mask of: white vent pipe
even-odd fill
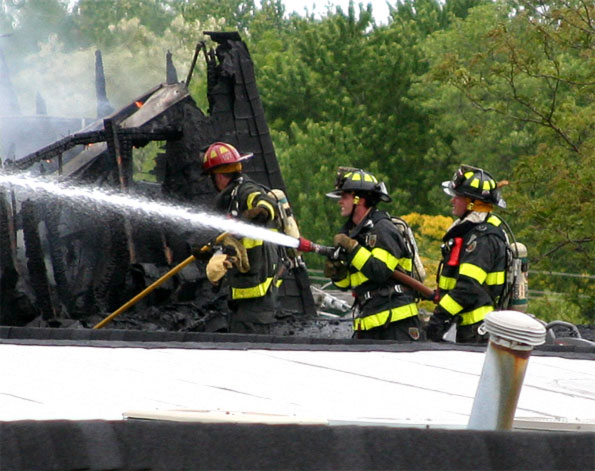
[[[530,315],[517,311],[493,311],[487,315],[481,328],[489,333],[489,341],[482,371],[474,401],[468,425],[468,429],[485,430],[511,430],[518,400],[522,386],[528,361],[533,347],[545,343],[546,329],[543,324]]]

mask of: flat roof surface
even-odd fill
[[[56,339],[52,342],[5,340],[0,341],[0,421],[35,420],[122,420],[125,413],[132,411],[161,414],[173,411],[204,411],[226,415],[255,414],[290,416],[298,422],[344,424],[443,427],[464,428],[468,421],[485,357],[485,347],[455,349],[386,345],[350,345],[336,349],[322,345],[312,348],[276,343],[260,343],[252,341],[240,344],[184,344],[177,342],[154,343],[105,341],[65,342]],[[529,360],[515,419],[558,423],[595,424],[595,355],[589,354],[576,358],[534,353]]]

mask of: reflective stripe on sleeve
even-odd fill
[[[341,280],[337,281],[333,281],[333,282],[337,287],[342,288],[348,288],[350,285],[350,278],[348,275],[347,277]]]
[[[355,272],[357,273],[352,273],[350,276],[350,281],[351,287],[356,287],[369,280],[368,279],[362,272]]]
[[[467,325],[474,324],[483,320],[488,313],[494,310],[493,306],[487,305],[488,306],[483,306],[471,311],[464,313],[460,314],[462,319],[460,325],[462,326]]]
[[[475,280],[480,284],[483,284],[487,276],[487,272],[478,266],[468,263],[462,263],[459,268],[459,275],[463,275],[471,278]]]
[[[262,207],[266,208],[269,212],[270,216],[270,220],[273,220],[275,216],[275,212],[274,207],[272,204],[267,201],[263,200],[261,200],[255,205],[258,207]]]
[[[255,198],[259,196],[262,193],[258,192],[253,192],[249,194],[246,200],[246,205],[248,209],[250,209],[254,208],[254,202]]]
[[[439,288],[445,290],[450,290],[454,288],[456,284],[456,280],[455,278],[443,276],[441,275],[439,278]]]
[[[386,250],[381,248],[374,248],[371,252],[372,256],[377,259],[384,263],[391,271],[394,271],[399,263],[399,259]]]
[[[453,315],[458,314],[464,308],[458,303],[448,294],[447,294],[440,300],[439,305],[446,310],[449,314]]]
[[[352,265],[358,270],[360,270],[372,254],[365,247],[359,246],[356,253],[351,261],[351,265]]]
[[[489,285],[501,285],[505,283],[505,272],[503,271],[499,271],[501,272],[496,272],[488,273],[486,279],[486,284]]]
[[[398,259],[398,265],[408,272],[411,272],[413,268],[413,263],[411,258],[407,258],[406,257]]]

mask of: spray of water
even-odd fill
[[[0,187],[20,189],[27,194],[44,197],[39,193],[44,193],[49,197],[67,200],[72,204],[84,209],[109,208],[125,215],[151,219],[182,226],[187,229],[196,228],[208,228],[231,233],[239,236],[252,238],[266,241],[283,246],[297,248],[299,244],[298,239],[260,227],[229,219],[187,206],[154,201],[147,198],[108,191],[99,188],[68,185],[62,182],[22,175],[0,174]]]

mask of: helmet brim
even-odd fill
[[[453,188],[453,186],[452,181],[444,181],[440,184],[444,192],[448,195],[452,197],[457,196],[457,194]]]
[[[242,161],[247,160],[253,157],[255,155],[252,153],[247,153],[245,154],[241,154],[239,159],[238,160],[238,161]]]
[[[329,192],[325,194],[325,196],[334,199],[339,199],[341,196],[342,190],[334,190],[336,191]]]

